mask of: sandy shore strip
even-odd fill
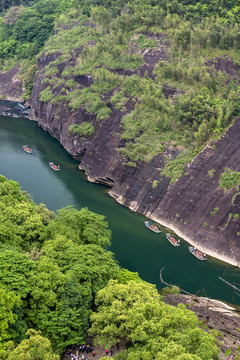
[[[240,263],[236,261],[236,259],[220,253],[214,250],[206,248],[200,245],[191,238],[185,234],[175,226],[171,223],[163,219],[152,216],[149,212],[145,214],[141,214],[150,220],[154,221],[159,224],[173,232],[182,239],[191,245],[195,247],[201,251],[202,252],[216,259],[226,263],[240,268]],[[127,207],[134,212],[137,212],[138,205],[136,201],[134,201],[128,206],[124,205],[124,199],[120,196],[117,195],[111,190],[107,193],[112,197],[120,204],[126,207]]]
[[[224,262],[233,266],[239,267],[240,269],[240,265],[235,259],[228,256],[220,253],[211,249],[209,249],[200,245],[191,238],[187,236],[180,230],[175,226],[168,222],[163,219],[160,219],[156,217],[152,216],[151,215],[150,219],[158,223],[164,227],[171,229],[175,234],[191,245],[195,247],[202,252],[216,259]],[[148,217],[148,214],[146,214],[146,217]]]

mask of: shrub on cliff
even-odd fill
[[[236,186],[240,184],[240,172],[237,172],[232,170],[228,168],[225,168],[225,170],[220,176],[220,181],[219,188],[222,188],[228,191],[232,189]]]
[[[44,102],[46,103],[50,101],[54,98],[54,94],[51,91],[51,89],[49,85],[48,87],[41,91],[40,96],[40,101]]]
[[[110,113],[111,113],[111,109],[106,106],[105,102],[101,100],[101,96],[98,94],[94,92],[92,92],[90,88],[85,88],[83,89],[77,89],[72,91],[68,96],[69,103],[69,107],[73,109],[77,109],[84,105],[87,111],[96,115],[98,120],[101,121],[109,117]]]
[[[79,125],[75,124],[70,126],[69,128],[69,132],[73,134],[77,134],[83,136],[89,136],[93,134],[94,132],[94,128],[92,124],[87,122],[83,122],[83,123]]]

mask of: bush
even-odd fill
[[[74,86],[78,83],[73,79],[69,79],[71,80],[67,80],[65,83],[65,86],[69,88],[75,87]]]
[[[83,122],[83,123],[79,125],[75,124],[70,126],[68,130],[69,130],[69,132],[73,134],[77,134],[83,136],[89,136],[93,134],[94,132],[94,128],[92,124],[87,122]]]
[[[58,72],[58,68],[54,67],[50,67],[45,73],[47,77],[53,76],[54,75]]]
[[[133,167],[136,167],[137,166],[135,162],[129,162],[128,161],[127,166]]]
[[[114,356],[114,360],[127,360],[128,354],[127,350],[123,350],[121,351],[117,354]]]
[[[215,173],[215,169],[212,169],[208,171],[208,175],[211,177],[213,177]]]
[[[54,94],[51,91],[50,86],[48,86],[48,87],[41,91],[40,96],[40,100],[41,102],[45,102],[46,103],[50,101],[54,98]]]
[[[62,77],[65,77],[73,74],[74,70],[74,68],[72,67],[66,67],[62,73]]]
[[[225,168],[225,171],[221,174],[219,188],[222,188],[227,191],[232,189],[236,186],[240,184],[240,172],[235,172],[228,168]]]
[[[174,285],[175,286],[169,287],[165,287],[161,289],[160,294],[163,295],[170,294],[174,294],[176,295],[180,293],[180,291],[179,287]]]
[[[103,92],[107,92],[115,88],[120,84],[122,77],[107,70],[106,68],[102,67],[103,68],[98,68],[94,70],[93,69],[92,75],[94,84],[91,87],[94,91],[102,93]]]
[[[74,109],[77,109],[84,105],[87,111],[96,115],[98,120],[101,121],[109,117],[110,113],[111,113],[111,109],[106,106],[105,102],[102,101],[100,95],[96,94],[97,93],[92,92],[90,88],[86,88],[82,89],[77,89],[72,91],[69,95],[70,102],[68,106]]]

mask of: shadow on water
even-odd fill
[[[42,129],[38,127],[37,123],[26,119],[0,116],[0,173],[8,178],[19,182],[22,188],[30,193],[36,203],[45,203],[49,209],[55,211],[65,206],[72,205],[79,209],[86,206],[90,210],[106,216],[109,226],[112,231],[112,242],[111,249],[115,254],[120,265],[132,271],[138,272],[143,279],[151,283],[156,284],[158,288],[162,287],[159,277],[160,269],[164,267],[163,277],[166,282],[178,285],[183,289],[192,293],[227,301],[232,303],[232,297],[230,292],[233,292],[236,303],[240,304],[240,298],[222,281],[218,277],[222,277],[231,283],[238,284],[240,277],[240,270],[211,258],[202,263],[189,253],[187,244],[183,240],[180,247],[174,248],[167,240],[165,236],[167,229],[162,229],[162,233],[156,234],[148,230],[144,225],[145,218],[120,205],[107,194],[108,190],[106,186],[89,183],[83,173],[78,170],[79,162],[73,159],[55,139]],[[47,165],[51,161],[60,165],[62,170],[56,173]],[[26,144],[34,150],[32,155],[25,153],[21,147]]]

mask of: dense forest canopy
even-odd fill
[[[165,304],[155,287],[142,281],[136,273],[132,273],[125,269],[121,269],[114,259],[113,254],[104,248],[110,244],[111,233],[103,216],[95,214],[84,208],[79,211],[71,207],[61,209],[57,215],[47,210],[42,204],[38,206],[23,192],[17,183],[0,176],[0,207],[9,211],[1,211],[0,232],[0,306],[1,310],[0,329],[0,359],[43,359],[60,359],[57,354],[61,354],[71,345],[84,343],[87,332],[91,325],[90,333],[96,335],[96,339],[101,345],[112,346],[122,339],[130,341],[132,345],[127,357],[123,354],[123,359],[142,359],[144,354],[150,359],[167,359],[169,351],[173,354],[171,359],[218,359],[218,351],[214,335],[202,330],[196,316],[183,305],[175,308]],[[29,217],[35,226],[30,226]],[[6,229],[11,229],[11,235]],[[12,242],[6,240],[14,238]]]
[[[110,244],[111,233],[103,216],[95,214],[84,208],[79,211],[70,207],[59,210],[58,216],[47,210],[44,205],[35,205],[28,195],[23,193],[16,182],[7,180],[1,175],[0,180],[0,205],[1,209],[0,236],[0,285],[2,309],[0,347],[2,358],[7,359],[8,340],[17,344],[24,340],[28,328],[34,328],[49,339],[54,350],[61,353],[70,345],[84,341],[85,333],[89,326],[89,319],[97,292],[106,285],[109,279],[114,277],[119,273],[120,269],[111,252],[104,249]],[[27,334],[37,339],[41,334],[33,331]],[[8,355],[14,359],[14,354],[18,352],[18,347]]]
[[[147,0],[140,1],[136,0],[129,1],[121,0],[108,1],[84,0],[80,1],[54,0],[41,0],[37,1],[1,1],[0,6],[0,11],[2,15],[0,24],[0,38],[1,42],[0,53],[0,61],[14,56],[18,59],[22,59],[26,58],[30,59],[37,54],[49,36],[53,31],[54,21],[60,14],[72,8],[78,9],[84,14],[89,16],[93,7],[101,6],[111,12],[111,20],[123,13],[132,13],[138,10],[151,12],[151,17],[149,21],[158,19],[158,25],[161,25],[163,18],[167,16],[176,16],[195,24],[201,22],[204,18],[208,19],[212,16],[220,18],[220,23],[225,23],[231,25],[239,23],[240,15],[240,7],[237,0],[227,1],[222,0],[208,1],[171,1],[165,0],[161,1]],[[152,18],[153,13],[150,9],[154,9],[155,16]],[[214,32],[221,30],[215,27]]]

